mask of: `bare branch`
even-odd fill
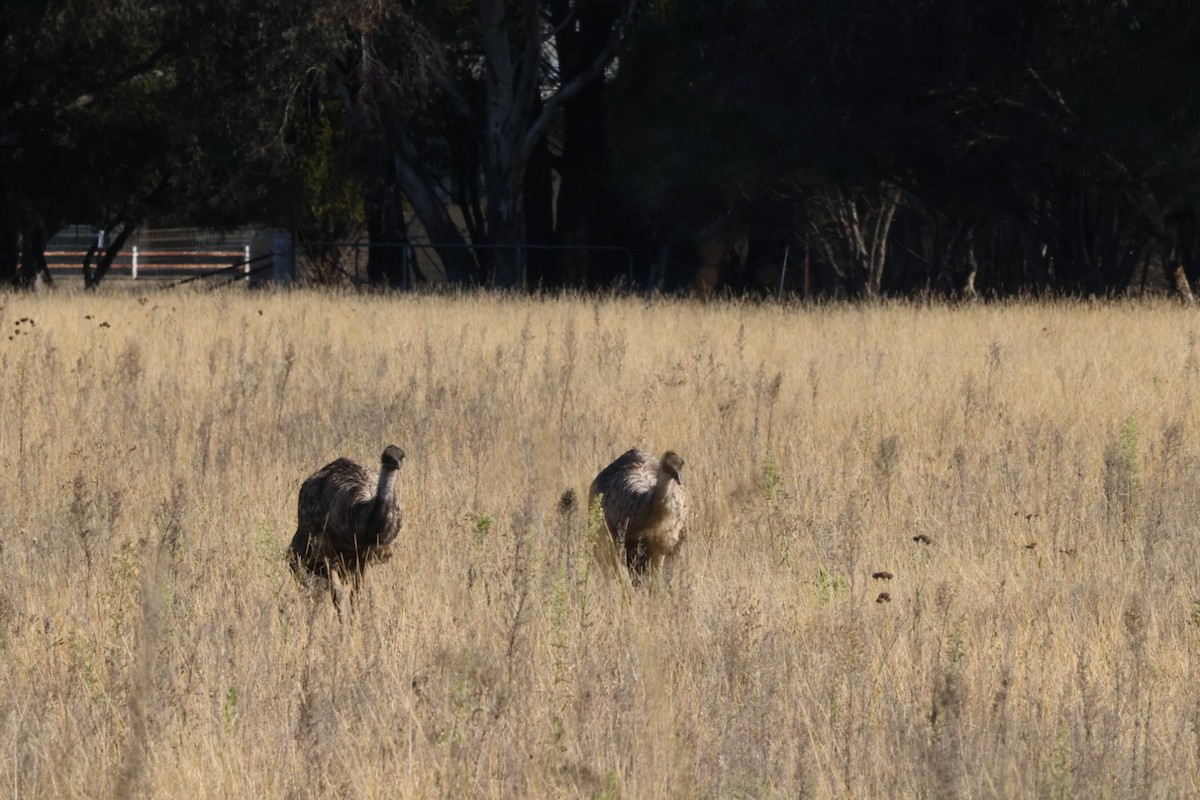
[[[624,6],[601,53],[584,69],[568,82],[562,85],[549,97],[545,99],[541,112],[527,130],[521,148],[522,155],[528,157],[533,151],[542,135],[565,102],[577,94],[590,82],[603,73],[604,69],[610,64],[632,28],[637,12],[641,6],[640,0],[623,0]]]

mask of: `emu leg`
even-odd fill
[[[340,621],[344,620],[344,612],[348,611],[351,591],[352,587],[348,586],[343,579],[341,570],[331,566],[329,573],[329,584],[332,601]]]

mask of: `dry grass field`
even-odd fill
[[[1200,316],[1171,303],[796,308],[635,300],[397,297],[235,292],[0,297],[0,668],[0,795],[7,797],[702,798],[1195,797],[1200,784]],[[393,559],[370,570],[357,612],[341,625],[329,600],[304,593],[284,564],[303,477],[340,454],[374,466],[389,441],[407,450],[401,481],[407,519]],[[630,446],[680,452],[693,512],[690,537],[673,571],[646,590],[608,576],[592,559],[586,508],[558,506],[565,488],[584,496],[595,472]]]

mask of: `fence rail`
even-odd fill
[[[239,249],[208,249],[204,248],[143,250],[136,245],[117,255],[110,267],[109,275],[125,275],[136,280],[140,275],[144,277],[160,277],[211,269],[218,266],[226,266],[235,261],[245,263],[248,275],[252,249],[247,245]],[[80,269],[87,250],[59,249],[46,251],[45,256],[52,275],[67,275]]]
[[[247,230],[223,233],[190,228],[137,231],[109,267],[108,277],[128,279],[164,279],[221,274],[230,275],[240,266],[243,279],[259,274],[264,280],[286,282],[296,279],[299,267],[311,281],[348,279],[358,284],[367,283],[367,266],[373,252],[391,251],[399,266],[401,289],[411,289],[418,281],[439,285],[449,280],[443,259],[452,253],[465,254],[478,270],[475,276],[492,283],[493,261],[502,251],[514,259],[520,285],[526,287],[551,271],[572,268],[587,274],[607,275],[632,287],[634,280],[634,258],[626,247],[599,245],[552,245],[436,244],[425,241],[382,243],[361,239],[349,241],[294,241],[290,233],[282,230]],[[44,255],[53,278],[69,278],[79,275],[90,247],[104,244],[104,232],[82,226],[72,226],[53,236]],[[264,267],[251,267],[264,259],[275,259],[271,273]],[[530,263],[534,258],[539,268],[535,270]]]

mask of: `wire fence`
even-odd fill
[[[132,235],[112,262],[107,277],[111,279],[171,279],[171,285],[182,285],[211,277],[227,278],[239,267],[248,275],[260,275],[264,270],[260,260],[273,254],[279,245],[278,236],[265,244],[253,229],[224,233],[191,228],[140,230]],[[370,243],[362,239],[347,242],[302,241],[297,249],[294,277],[325,284],[347,280],[356,284],[367,284]],[[105,233],[86,226],[71,226],[58,233],[48,242],[46,252],[47,264],[55,280],[81,273],[82,262],[93,245],[105,246]],[[439,260],[410,257],[411,250],[402,244],[381,247],[402,247],[406,275],[416,274],[431,277],[434,282],[445,281],[445,275]]]
[[[449,279],[443,255],[449,253],[463,253],[469,256],[476,271],[474,277],[488,285],[494,284],[490,265],[497,254],[506,253],[515,258],[521,288],[535,288],[534,260],[550,258],[560,268],[564,261],[573,261],[580,272],[618,276],[629,287],[634,282],[634,259],[631,251],[625,247],[601,245],[540,245],[438,244],[429,242],[373,243],[363,238],[355,241],[301,242],[296,246],[301,275],[327,282],[340,275],[358,284],[369,283],[368,268],[372,249],[393,251],[399,264],[400,288],[411,288],[419,283],[435,285],[447,283]],[[542,269],[549,269],[543,262]]]
[[[224,232],[190,228],[137,230],[126,242],[111,264],[108,274],[109,278],[150,279],[169,279],[215,270],[224,270],[232,264],[240,264],[246,276],[251,272],[250,264],[271,252],[273,243],[262,241],[264,232],[246,229]],[[82,274],[82,263],[93,244],[103,248],[107,245],[107,232],[86,226],[68,226],[48,241],[45,253],[48,268],[55,279]]]
[[[370,283],[369,269],[373,258],[386,260],[393,282],[399,272],[399,289],[449,283],[444,258],[463,254],[474,271],[470,279],[490,285],[494,262],[501,253],[512,257],[521,288],[533,288],[554,270],[573,270],[576,277],[604,274],[631,288],[634,280],[633,254],[624,247],[596,245],[506,245],[438,244],[427,242],[374,243],[364,238],[351,241],[294,241],[289,231],[244,229],[226,232],[189,228],[136,230],[110,265],[107,278],[138,280],[170,280],[174,286],[218,275],[224,282],[240,279],[287,283],[298,279],[324,284],[349,281],[357,285]],[[83,262],[92,245],[106,246],[106,233],[86,226],[69,226],[48,241],[45,256],[54,279],[81,275]]]

